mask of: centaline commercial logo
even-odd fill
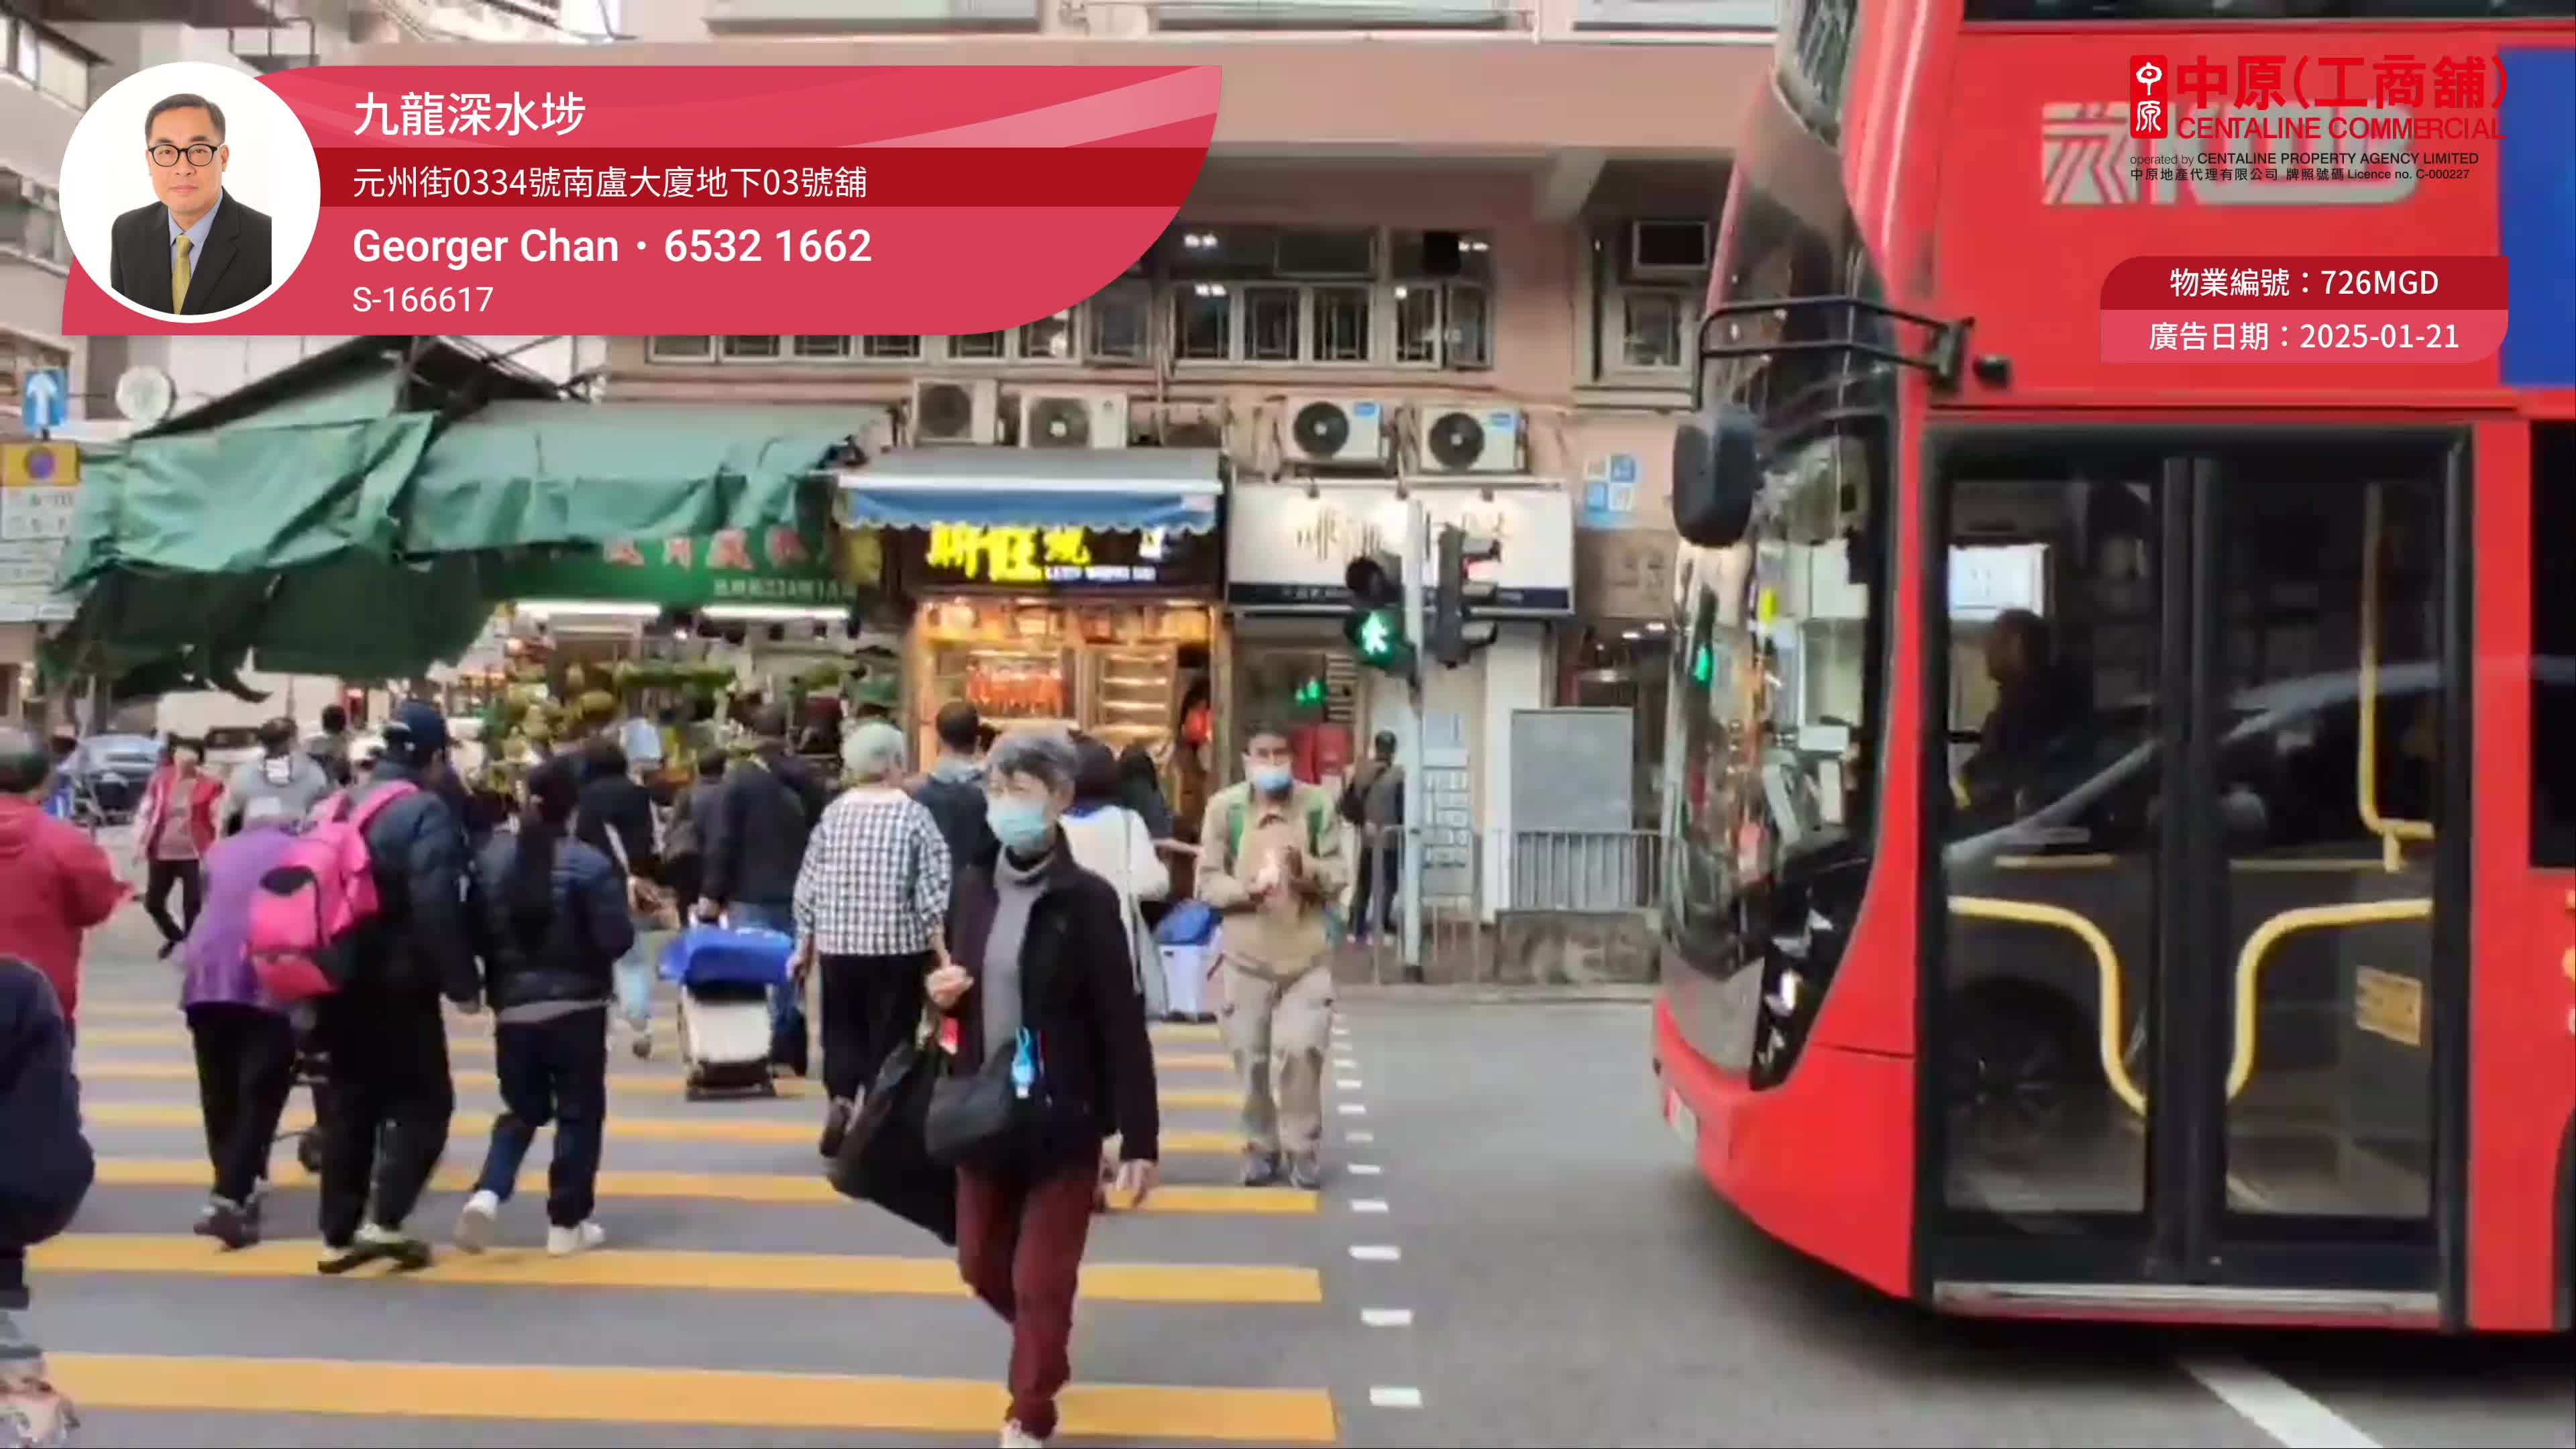
[[[2131,137],[2142,139],[2162,139],[2168,135],[2170,124],[2169,74],[2162,57],[2133,57],[2130,64]]]

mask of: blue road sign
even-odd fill
[[[45,433],[61,428],[67,422],[69,391],[67,374],[61,369],[40,369],[27,376],[22,389],[22,425],[28,432]]]

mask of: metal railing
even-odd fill
[[[1662,838],[1650,831],[1475,831],[1433,826],[1412,828],[1423,840],[1423,964],[1429,981],[1483,982],[1495,979],[1497,923],[1514,914],[1633,916],[1654,910],[1661,902]],[[1371,978],[1381,983],[1401,979],[1401,903],[1392,931],[1368,931]],[[1355,928],[1367,906],[1353,895],[1344,919]],[[1351,843],[1356,868],[1360,845]]]

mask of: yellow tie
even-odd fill
[[[171,275],[174,313],[182,312],[191,279],[191,271],[188,259],[192,244],[191,239],[183,234],[175,240]]]

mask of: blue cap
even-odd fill
[[[450,739],[445,718],[435,706],[421,701],[406,701],[396,707],[389,718],[385,733],[389,742],[398,737],[407,742],[411,750],[421,754],[433,753],[449,747]]]

